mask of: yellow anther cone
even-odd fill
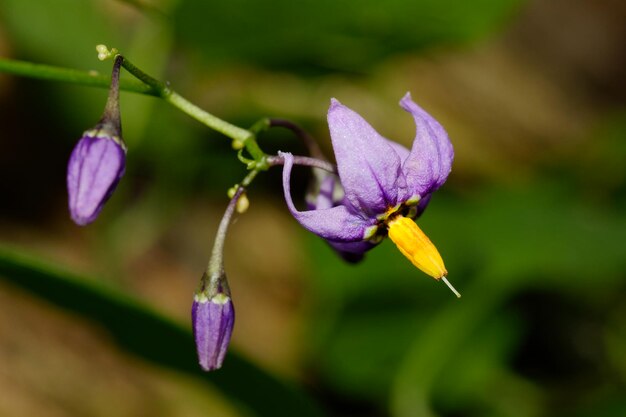
[[[454,293],[460,298],[460,295],[451,285],[446,279],[447,271],[441,256],[436,248],[430,240],[417,225],[413,220],[402,216],[397,216],[387,221],[388,229],[388,234],[390,238],[396,245],[402,254],[406,256],[416,267],[425,273],[438,280],[442,279]]]
[[[397,216],[388,222],[389,234],[390,239],[395,243],[400,251],[404,255],[419,269],[425,273],[438,280],[447,275],[447,271],[439,252],[430,240],[417,225],[413,220],[402,216]]]

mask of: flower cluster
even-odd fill
[[[248,162],[252,171],[241,184],[231,190],[231,199],[217,231],[210,260],[193,300],[192,309],[193,333],[201,368],[208,372],[221,367],[232,335],[235,315],[229,287],[223,265],[223,249],[227,230],[235,211],[244,211],[248,204],[244,189],[259,171],[275,164],[283,164],[282,178],[285,200],[292,215],[305,228],[323,238],[347,261],[357,262],[387,235],[414,265],[437,280],[441,279],[459,296],[446,279],[447,272],[439,252],[414,221],[426,208],[433,192],[443,185],[450,171],[454,153],[446,132],[439,123],[415,103],[408,93],[400,102],[401,107],[412,115],[416,125],[416,136],[410,150],[381,136],[357,113],[332,98],[328,114],[328,123],[337,165],[335,171],[312,138],[290,122],[273,118],[274,125],[290,128],[304,140],[314,158],[295,156],[287,152],[270,157],[257,148],[250,154],[261,154],[260,158]],[[109,95],[103,116],[97,125],[84,133],[71,154],[68,165],[67,182],[71,218],[80,226],[94,221],[124,174],[126,161],[126,147],[122,139],[119,105],[119,74],[125,58],[116,54]],[[290,178],[294,164],[313,166],[314,177],[307,195],[307,210],[299,211],[292,200]],[[263,169],[254,164],[260,161],[265,164]]]

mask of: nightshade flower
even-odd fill
[[[388,235],[401,251],[416,267],[437,280],[442,279],[450,286],[446,279],[447,271],[437,249],[413,221],[424,211],[433,192],[445,182],[450,171],[454,153],[446,132],[439,123],[415,103],[408,92],[400,102],[400,106],[413,116],[416,126],[416,135],[411,150],[380,135],[357,113],[332,98],[328,114],[328,122],[340,180],[344,193],[343,199],[325,207],[318,206],[314,210],[298,211],[293,203],[290,190],[290,178],[293,165],[293,155],[284,152],[283,185],[286,202],[293,216],[308,230],[327,240],[335,249],[357,255],[361,255],[375,246]]]
[[[123,58],[118,55],[114,63],[109,94],[104,113],[99,123],[92,129],[85,132],[73,150],[69,160],[67,174],[67,184],[70,214],[75,223],[82,226],[93,222],[114,190],[125,171],[126,149],[122,139],[119,105],[119,72]]]

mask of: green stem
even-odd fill
[[[66,82],[74,84],[98,87],[103,88],[109,88],[111,81],[110,77],[99,73],[95,71],[83,71],[38,64],[23,61],[4,59],[0,57],[0,72],[6,73],[38,79]],[[120,80],[120,89],[131,92],[154,96],[160,96],[159,92],[151,86],[140,83],[134,80]]]
[[[254,135],[249,131],[229,123],[205,111],[178,94],[170,90],[164,98],[168,102],[190,116],[194,118],[209,127],[243,144],[246,148],[252,157],[256,160],[260,159],[264,156],[264,152],[259,148]]]
[[[150,86],[159,92],[159,96],[185,113],[211,128],[227,136],[243,145],[254,159],[258,161],[262,159],[265,155],[256,142],[255,135],[248,130],[239,127],[225,121],[207,112],[170,89],[168,85],[152,77],[140,69],[126,58],[124,58],[122,64],[123,67],[145,84]]]
[[[243,146],[256,161],[262,161],[266,155],[257,144],[255,135],[251,132],[227,122],[205,111],[170,89],[168,85],[146,74],[127,59],[123,58],[122,66],[143,83],[139,83],[133,80],[120,80],[120,90],[138,93],[162,98],[172,105],[210,128],[219,132],[234,140],[237,144]],[[106,88],[110,88],[111,78],[93,71],[89,72],[0,58],[0,72],[8,73],[38,79],[66,82],[76,84]]]
[[[224,268],[223,256],[224,252],[224,244],[227,232],[229,226],[239,199],[245,191],[244,186],[239,186],[230,201],[220,222],[215,238],[210,259],[205,272],[202,277],[198,293],[203,293],[210,299],[220,293],[230,296],[230,290]]]
[[[248,187],[261,170],[259,169],[255,169],[248,173],[248,174],[242,181],[240,185],[243,187]]]

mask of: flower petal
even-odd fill
[[[366,217],[373,217],[384,212],[397,204],[398,190],[405,187],[404,177],[399,156],[390,145],[388,140],[383,137],[358,114],[336,100],[332,99],[328,114],[328,122],[339,174],[345,193],[345,197],[355,211],[359,212]]]
[[[358,242],[363,240],[367,227],[372,225],[375,221],[366,221],[359,216],[351,213],[343,204],[332,208],[316,210],[302,211],[298,211],[295,206],[291,197],[290,188],[290,178],[293,165],[293,154],[278,152],[284,158],[283,177],[283,187],[286,202],[291,213],[301,225],[310,231],[328,240],[339,242]]]
[[[389,140],[387,140],[388,144],[391,146],[398,156],[400,158],[401,162],[405,161],[409,156],[410,155],[410,151],[405,146],[393,141]]]
[[[317,168],[313,168],[312,171],[313,176],[309,185],[305,198],[308,210],[315,210],[331,208],[341,204],[344,197],[343,189],[336,174]]]
[[[374,247],[379,243],[373,243],[369,241],[353,242],[343,243],[345,242],[340,242],[326,241],[344,260],[348,262],[353,263],[359,262],[363,258],[365,253]]]
[[[439,188],[446,180],[450,172],[454,155],[454,151],[446,132],[438,122],[412,100],[410,93],[407,93],[400,102],[402,108],[413,115],[416,125],[416,135],[410,155],[403,163],[403,171],[405,175],[409,193],[423,197]]]

